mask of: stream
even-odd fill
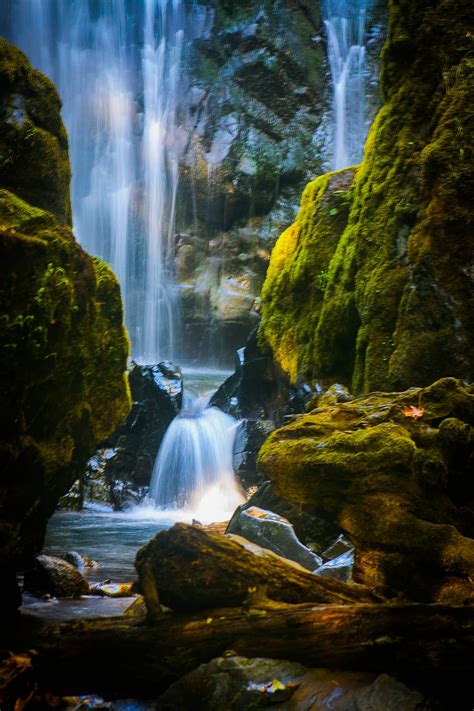
[[[69,551],[74,550],[86,555],[98,563],[99,567],[84,570],[84,575],[91,584],[108,580],[114,583],[129,583],[137,578],[134,563],[137,550],[159,532],[168,528],[178,521],[191,523],[198,515],[192,510],[170,510],[160,511],[150,506],[141,505],[125,512],[118,512],[90,503],[83,511],[58,511],[53,515],[48,524],[43,551],[47,555],[62,557]],[[106,598],[95,596],[84,596],[79,599],[41,599],[24,592],[22,610],[25,615],[34,617],[42,625],[51,624],[83,616],[107,616],[121,614],[131,603],[131,598]],[[189,369],[183,368],[183,380],[185,392],[195,397],[210,395],[229,375],[230,371],[223,370]],[[220,520],[220,510],[215,510],[215,521]]]

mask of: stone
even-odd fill
[[[225,533],[237,534],[250,541],[273,551],[284,558],[294,561],[311,571],[315,571],[322,563],[322,559],[307,548],[299,541],[291,524],[287,520],[275,513],[253,506],[241,511],[238,515],[233,517]]]
[[[332,522],[351,541],[355,549],[354,580],[387,597],[403,596],[413,601],[465,604],[473,601],[472,577],[474,573],[474,486],[472,475],[474,436],[474,387],[454,378],[444,378],[425,388],[414,388],[398,393],[375,392],[344,403],[314,410],[271,434],[260,451],[258,467],[272,482],[275,492],[297,505],[312,508],[314,514]]]
[[[251,487],[259,485],[263,483],[262,478],[258,476],[256,466],[258,453],[261,447],[268,436],[275,428],[271,421],[246,418],[240,421],[236,434],[234,445],[233,460],[234,470],[244,489],[247,490]]]
[[[142,366],[132,363],[129,374],[132,402],[132,408],[129,415],[110,437],[103,441],[93,457],[89,461],[83,480],[83,496],[86,501],[109,505],[115,510],[122,510],[140,503],[146,497],[156,456],[166,429],[181,407],[183,392],[181,371],[177,365],[167,360],[156,365]]]
[[[98,568],[99,564],[88,556],[80,553],[74,550],[70,550],[63,556],[63,560],[64,560],[74,566],[77,570],[93,569]]]
[[[25,572],[24,581],[24,589],[27,591],[37,595],[49,595],[60,598],[78,597],[88,594],[89,590],[89,584],[77,569],[72,565],[63,559],[42,554],[36,557],[33,567]]]
[[[239,516],[241,512],[253,506],[271,511],[288,520],[294,528],[297,538],[306,546],[325,560],[323,552],[333,543],[338,534],[340,529],[322,516],[313,514],[314,507],[295,504],[276,493],[275,488],[270,481],[266,481],[257,490],[248,501],[239,506],[234,513],[229,524],[231,525],[235,517]]]
[[[353,549],[325,562],[316,570],[313,572],[317,575],[332,577],[347,582],[353,582],[354,553]]]
[[[248,659],[231,654],[221,657],[200,666],[172,685],[158,700],[157,708],[161,711],[192,708],[198,711],[225,711],[223,710],[258,708],[269,705],[279,707],[280,703],[288,703],[307,670],[300,664],[293,662],[260,658]]]
[[[327,549],[322,552],[321,556],[324,561],[329,561],[339,557],[345,554],[354,550],[353,546],[347,538],[342,534],[337,537],[337,538]]]

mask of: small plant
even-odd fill
[[[327,285],[329,281],[329,271],[325,270],[321,270],[319,274],[317,275],[316,279],[316,283],[318,287],[321,291],[325,291]]]

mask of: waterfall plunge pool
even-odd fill
[[[142,505],[125,512],[117,512],[90,504],[81,512],[59,511],[53,515],[48,524],[43,553],[63,558],[67,551],[75,550],[88,556],[98,563],[99,567],[86,570],[84,574],[90,583],[101,582],[109,579],[114,583],[133,582],[137,578],[134,563],[137,550],[160,531],[168,528],[178,521],[191,523],[194,518],[206,523],[223,520],[231,512],[222,510],[222,499],[215,500],[212,486],[199,504],[181,509],[171,508],[160,510],[150,505]],[[108,616],[121,614],[131,603],[131,598],[105,598],[94,596],[85,596],[79,599],[67,600],[43,600],[24,592],[22,611],[42,624],[52,624],[84,616]],[[231,372],[220,370],[195,370],[183,368],[185,392],[194,400],[208,397]],[[221,425],[225,414],[217,412],[217,423]],[[233,491],[232,504],[238,505],[239,499]],[[228,480],[229,459],[225,465],[227,469],[224,473]],[[192,412],[192,417],[202,416],[202,406],[201,413]],[[226,456],[231,458],[231,451]]]

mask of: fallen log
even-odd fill
[[[370,603],[383,600],[362,586],[346,583],[332,578],[316,576],[300,566],[237,536],[225,536],[221,533],[183,524],[177,524],[168,530],[160,532],[146,545],[138,551],[135,564],[139,574],[142,590],[147,601],[159,599],[163,604],[177,611],[189,612],[220,607],[241,605],[248,594],[249,588],[266,587],[269,599],[294,604],[307,602],[334,604]]]
[[[308,666],[380,672],[419,679],[434,679],[441,672],[444,681],[451,675],[458,678],[472,671],[474,644],[474,617],[472,608],[419,604],[405,605],[365,605],[345,606],[290,605],[268,610],[227,608],[210,612],[207,616],[167,615],[150,625],[127,617],[90,620],[64,624],[47,632],[32,662],[45,685],[58,693],[92,693],[151,698],[187,672],[229,650],[246,657],[260,656],[298,661]]]

